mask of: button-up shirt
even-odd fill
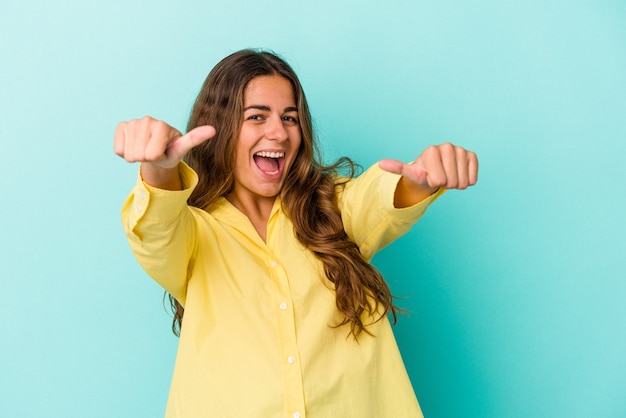
[[[197,183],[197,174],[181,162],[180,171],[185,190],[167,191],[151,187],[139,179],[123,208],[123,221],[131,248],[145,271],[184,306],[185,312],[166,412],[168,418],[217,418],[330,417],[413,418],[422,416],[387,317],[366,327],[374,336],[362,332],[357,341],[348,334],[348,326],[335,327],[344,319],[336,306],[333,284],[326,278],[322,262],[295,237],[293,225],[276,198],[267,226],[267,238],[263,241],[248,218],[223,197],[208,211],[188,206],[187,199]],[[399,176],[385,172],[375,166],[349,182],[337,197],[346,233],[359,247],[364,258],[368,260],[380,249],[409,230],[440,192],[411,208],[397,209],[393,208],[393,196]]]

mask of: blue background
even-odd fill
[[[183,129],[193,100],[209,70],[223,56],[245,47],[269,47],[286,57],[299,74],[306,89],[327,160],[346,154],[365,165],[387,157],[411,160],[428,144],[453,141],[477,152],[481,162],[480,184],[469,191],[446,193],[407,236],[380,253],[375,260],[410,313],[395,329],[415,390],[427,417],[626,417],[626,99],[626,2],[620,0],[334,1],[65,1],[3,0],[0,6],[0,184],[1,188],[0,417],[157,417],[163,414],[177,344],[162,306],[162,290],[141,272],[126,244],[119,220],[120,205],[135,180],[137,167],[121,160],[111,152],[116,122],[150,114]]]

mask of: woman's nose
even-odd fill
[[[280,117],[270,118],[267,123],[266,126],[265,136],[269,139],[275,140],[282,141],[286,140],[288,136],[287,132]]]

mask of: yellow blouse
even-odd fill
[[[362,333],[357,341],[348,336],[348,327],[331,327],[343,320],[336,307],[333,286],[325,276],[321,262],[296,239],[292,224],[283,211],[277,198],[268,222],[266,243],[262,240],[246,216],[222,198],[211,212],[187,206],[186,200],[197,183],[197,174],[181,163],[181,177],[187,188],[182,191],[166,191],[153,188],[139,180],[122,209],[123,222],[131,248],[145,271],[185,306],[185,312],[166,412],[166,418],[274,418],[358,417],[385,418],[422,417],[421,412],[387,318],[367,327],[376,337]],[[357,178],[350,181],[338,198],[346,231],[368,261],[381,248],[408,231],[440,193],[435,194],[412,208],[393,209],[393,194],[399,177],[373,166]]]

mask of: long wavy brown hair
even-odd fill
[[[194,148],[185,156],[185,160],[198,174],[199,182],[188,201],[189,205],[208,210],[217,199],[228,194],[233,187],[236,143],[243,120],[243,100],[245,88],[252,79],[259,76],[278,75],[290,81],[293,87],[298,110],[302,139],[299,151],[287,175],[280,193],[283,208],[293,223],[297,239],[323,262],[325,274],[335,287],[337,308],[344,316],[344,320],[334,326],[348,325],[355,340],[362,331],[369,333],[365,326],[379,320],[391,312],[395,324],[398,309],[394,306],[390,290],[379,271],[363,258],[357,245],[349,239],[344,229],[336,197],[338,188],[355,175],[355,164],[345,157],[330,165],[323,165],[313,130],[310,112],[300,81],[291,67],[277,55],[269,51],[242,50],[225,58],[215,66],[206,79],[196,100],[187,127],[187,131],[202,125],[212,125],[218,130],[214,138]],[[179,335],[184,309],[176,299],[169,295],[174,317],[172,327],[174,334]]]

